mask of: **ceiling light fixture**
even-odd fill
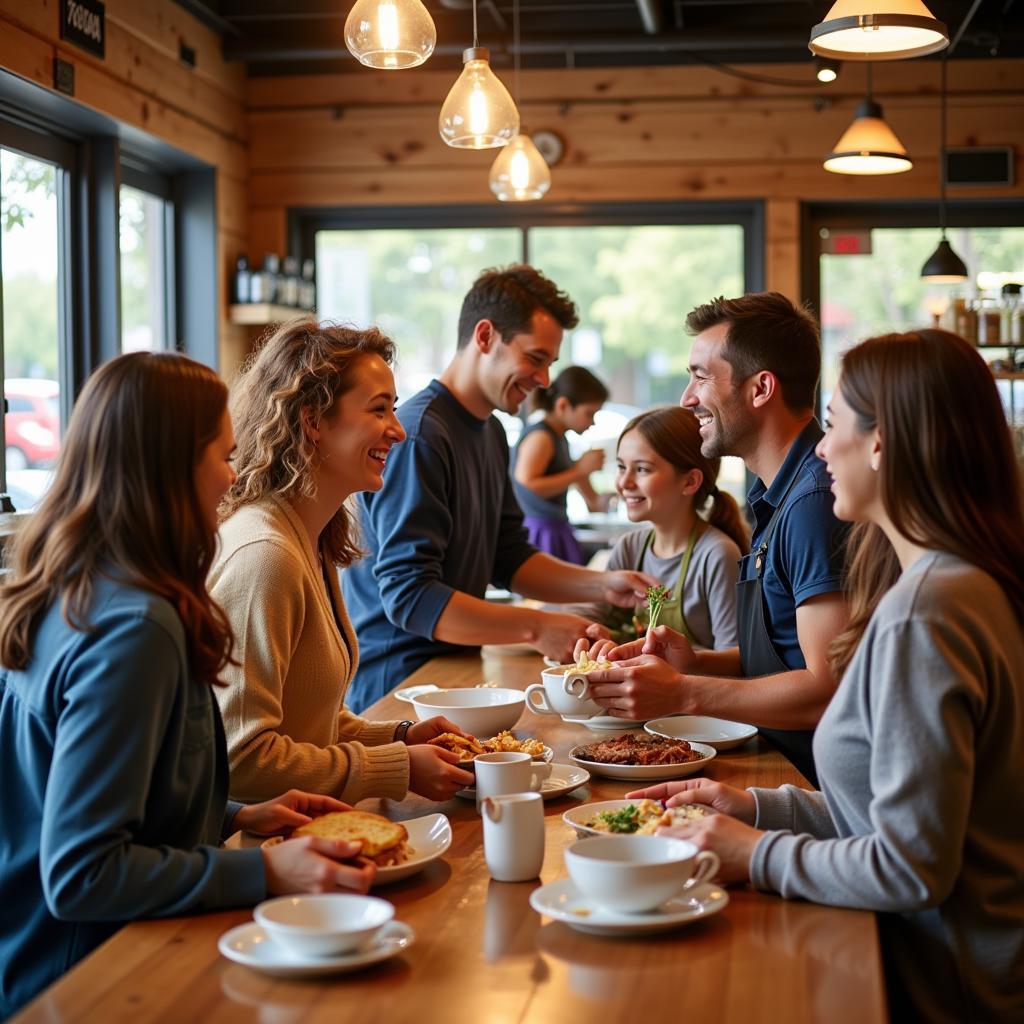
[[[445,100],[439,115],[439,132],[443,141],[454,148],[483,149],[504,146],[519,132],[519,113],[507,90],[490,68],[488,50],[478,46],[477,17],[477,3],[473,0],[473,46],[463,52],[464,68]]]
[[[946,237],[947,214],[946,209],[946,178],[945,167],[946,133],[947,62],[944,56],[941,62],[939,171],[940,187],[940,198],[939,215],[941,235],[938,246],[922,267],[921,279],[933,283],[960,283],[969,279],[968,271],[964,262],[952,248]]]
[[[819,82],[827,84],[833,82],[837,79],[841,65],[839,61],[828,58],[818,57],[814,61],[816,78]]]
[[[921,0],[837,0],[823,21],[812,28],[808,47],[817,55],[836,59],[868,61],[910,58],[937,52],[950,44],[946,25],[935,18]]]
[[[344,31],[346,46],[362,65],[378,69],[393,70],[415,67],[425,62],[432,55],[436,42],[436,29],[428,11],[419,0],[357,0],[346,19]]]
[[[528,134],[520,132],[497,155],[490,169],[489,178],[490,189],[499,201],[533,201],[541,199],[551,186],[551,175],[548,165]],[[513,0],[513,34],[514,84],[517,108],[521,105],[520,76],[519,0]]]
[[[910,170],[913,166],[904,146],[884,119],[881,105],[872,99],[872,71],[870,63],[867,68],[867,96],[857,109],[854,120],[843,134],[823,163],[824,169],[831,172],[855,175],[878,175],[900,173]]]

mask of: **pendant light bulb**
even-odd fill
[[[504,146],[519,133],[519,114],[510,94],[490,68],[488,49],[480,47],[472,47],[463,51],[464,68],[445,100],[439,115],[439,130],[442,140],[449,146],[468,149],[484,149]]]
[[[818,57],[814,60],[816,80],[826,85],[837,80],[841,65],[839,61],[834,60],[827,58]]]
[[[425,62],[432,55],[436,42],[436,30],[429,13],[420,0],[356,0],[346,20],[344,30],[346,46],[362,65],[378,69],[393,70],[415,67]]]
[[[890,60],[917,57],[937,52],[950,44],[947,26],[935,18],[921,0],[837,0],[823,21],[812,28],[808,48],[816,55],[840,60],[863,61]]]
[[[490,169],[489,182],[491,190],[499,201],[529,201],[541,199],[551,186],[550,168],[528,134],[518,134],[500,151]]]
[[[893,131],[884,120],[881,105],[871,100],[867,100],[857,108],[854,120],[835,145],[834,149],[826,158],[823,165],[826,171],[855,175],[878,175],[900,173],[910,170],[913,166],[905,148]]]

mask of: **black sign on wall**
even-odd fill
[[[61,0],[60,37],[84,50],[101,58],[105,58],[105,4],[100,0]]]

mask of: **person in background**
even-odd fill
[[[221,720],[212,694],[231,656],[231,628],[204,586],[216,541],[216,505],[233,478],[230,461],[234,443],[225,387],[212,370],[174,353],[138,353],[120,356],[101,367],[87,382],[71,417],[53,482],[37,511],[14,537],[8,578],[0,585],[0,767],[3,784],[3,840],[0,845],[0,1017],[8,1016],[130,920],[252,905],[271,893],[368,889],[375,869],[339,862],[358,854],[359,845],[308,837],[277,847],[225,850],[218,843],[236,828],[272,835],[308,822],[311,815],[349,809],[340,801],[293,791],[272,801],[247,807],[227,802],[228,770]]]
[[[657,622],[685,637],[696,650],[733,648],[737,645],[736,590],[739,558],[749,551],[749,535],[735,500],[716,485],[720,461],[703,457],[698,422],[691,412],[676,406],[651,410],[634,417],[624,429],[618,441],[616,489],[632,523],[648,522],[652,526],[628,532],[617,541],[609,560],[608,569],[632,568],[655,576],[669,593],[659,611]],[[607,625],[618,644],[644,635],[650,610],[641,604],[632,613],[610,605],[573,607],[573,611]],[[599,661],[611,643],[595,643],[593,655]]]
[[[350,566],[359,558],[355,524],[346,502],[355,492],[380,490],[391,452],[406,436],[394,413],[393,343],[376,329],[360,331],[304,317],[283,325],[269,338],[239,378],[231,400],[238,431],[235,480],[221,505],[220,549],[210,574],[211,592],[225,610],[236,637],[236,663],[225,667],[226,686],[217,691],[227,734],[233,797],[255,801],[283,787],[299,787],[354,803],[369,796],[402,799],[410,789],[430,799],[446,799],[473,782],[473,776],[455,766],[459,756],[426,742],[437,734],[462,731],[442,716],[421,722],[366,721],[345,708],[345,694],[359,663],[359,646],[339,588],[338,569]]]
[[[739,456],[757,479],[748,496],[755,523],[750,553],[741,561],[737,595],[738,646],[729,650],[695,652],[686,637],[663,625],[606,656],[621,664],[589,675],[595,697],[612,713],[634,721],[678,713],[708,715],[754,724],[813,783],[816,778],[811,746],[813,730],[834,691],[835,682],[827,656],[829,644],[847,625],[847,607],[843,592],[843,546],[848,528],[834,517],[827,474],[814,449],[822,433],[813,411],[821,359],[818,327],[811,315],[777,292],[714,299],[688,315],[686,328],[695,336],[690,357],[691,378],[680,404],[697,415],[704,457]]]
[[[1024,700],[1024,503],[1011,438],[991,372],[971,344],[942,330],[922,330],[870,339],[846,353],[819,454],[828,464],[837,517],[857,523],[850,561],[851,620],[829,649],[840,686],[820,722],[814,744],[822,784],[818,793],[791,787],[742,791],[706,780],[662,785],[629,796],[702,804],[720,812],[673,832],[719,853],[724,880],[750,880],[759,889],[825,904],[878,911],[893,1021],[988,1022],[1024,1020]]]
[[[551,658],[567,659],[580,635],[607,636],[603,628],[579,616],[524,607],[497,606],[483,600],[489,582],[543,602],[603,601],[632,606],[654,579],[631,571],[597,573],[538,552],[528,541],[509,472],[509,450],[505,432],[493,413],[497,408],[514,415],[532,389],[549,385],[548,367],[558,356],[564,330],[577,324],[576,306],[547,278],[531,266],[515,265],[483,272],[466,295],[460,312],[456,353],[440,377],[399,407],[398,416],[409,439],[393,453],[382,490],[359,496],[368,557],[345,571],[342,583],[364,654],[349,698],[357,710],[380,698],[431,657],[487,643],[528,643]]]
[[[595,415],[609,397],[608,389],[595,375],[583,367],[570,366],[561,371],[549,387],[534,389],[531,403],[534,410],[544,410],[543,418],[527,426],[516,445],[513,469],[515,495],[524,513],[524,522],[529,540],[537,549],[574,564],[586,564],[585,554],[574,534],[567,515],[566,503],[569,486],[579,489],[591,513],[607,509],[607,499],[597,494],[589,482],[590,474],[601,469],[604,463],[604,450],[597,448],[587,451],[577,461],[572,459],[566,437],[567,431],[582,433],[593,425]]]

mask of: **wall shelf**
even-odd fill
[[[263,326],[284,322],[306,314],[307,310],[265,303],[243,303],[229,306],[229,319],[232,324],[247,326]]]

